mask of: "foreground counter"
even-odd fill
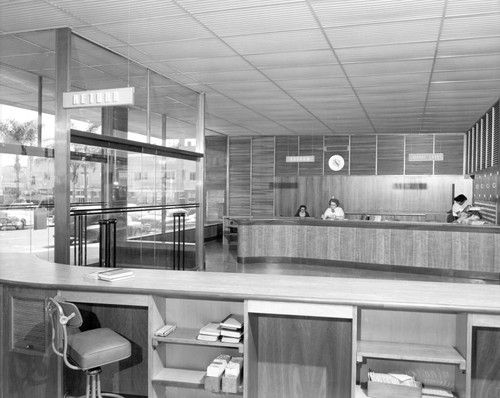
[[[384,222],[353,220],[334,221],[308,218],[304,219],[296,218],[250,219],[238,218],[234,220],[238,227],[238,262],[244,263],[261,262],[295,262],[307,264],[329,264],[368,267],[384,270],[424,269],[428,272],[448,272],[458,276],[481,277],[498,279],[500,268],[500,227],[483,225],[479,226],[426,222]]]
[[[427,385],[439,385],[453,391],[461,398],[493,398],[500,385],[500,288],[494,285],[338,278],[136,269],[134,278],[112,282],[86,279],[85,275],[97,268],[52,264],[28,255],[2,255],[0,265],[0,299],[4,312],[0,330],[2,344],[0,350],[2,379],[0,396],[9,398],[26,397],[50,398],[79,393],[78,372],[68,374],[50,348],[49,327],[43,313],[46,299],[58,293],[81,306],[96,324],[116,330],[133,343],[133,358],[117,365],[106,365],[102,377],[104,390],[145,397],[213,397],[213,393],[205,390],[204,380],[206,367],[219,353],[244,358],[244,371],[236,395],[250,398],[263,397],[290,398],[316,397],[359,398],[367,396],[358,382],[365,383],[367,369],[409,371]],[[197,340],[198,330],[207,323],[224,319],[229,313],[244,320],[244,337],[241,343],[208,342]],[[170,336],[156,338],[153,333],[166,323],[178,325]]]

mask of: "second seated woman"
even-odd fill
[[[332,198],[329,202],[330,207],[326,209],[321,218],[325,220],[344,220],[345,216],[343,209],[340,207],[340,203],[338,199],[334,198]]]
[[[300,218],[306,217],[310,217],[309,213],[307,211],[307,207],[305,205],[301,205],[295,214],[295,217],[302,217]]]

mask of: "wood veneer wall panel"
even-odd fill
[[[466,133],[466,151],[465,155],[466,173],[471,174],[499,164],[500,152],[499,118],[500,104],[498,100],[492,107],[488,109]]]
[[[433,174],[433,161],[408,161],[409,154],[433,153],[434,139],[434,135],[405,135],[405,175],[429,175]]]
[[[496,265],[491,260],[492,256],[498,256],[500,253],[500,239],[497,235],[487,234],[483,234],[482,239],[471,239],[469,245],[470,249],[469,256],[470,254],[469,269],[480,269],[489,272],[495,272]]]
[[[377,135],[377,175],[404,175],[404,136],[390,135]]]
[[[284,136],[277,136],[275,142],[275,156],[276,160],[275,171],[276,176],[298,176],[298,163],[286,163],[286,156],[297,156],[299,152],[299,141],[298,137]]]
[[[325,136],[324,139],[325,150],[324,153],[324,175],[346,175],[349,173],[350,151],[350,136],[346,135],[341,136]],[[345,161],[345,166],[342,170],[338,171],[334,171],[329,168],[328,163],[331,156],[336,154],[341,155]]]
[[[469,270],[479,270],[487,272],[494,272],[497,267],[494,259],[500,259],[500,237],[493,234],[488,234],[472,235],[469,233],[452,233],[452,240],[453,250],[451,256],[451,262],[456,269]]]
[[[324,155],[323,146],[323,136],[299,136],[299,156],[309,156],[314,155],[316,161],[312,162],[305,162],[299,163],[299,175],[304,176],[323,175],[323,159]]]
[[[296,176],[290,177],[282,177],[276,176],[274,185],[275,193],[275,216],[293,216],[298,207],[302,202],[299,194],[297,178]],[[309,205],[306,204],[308,207],[309,210]]]
[[[471,363],[472,361],[471,378],[471,396],[485,398],[497,398],[500,390],[500,368],[498,364],[500,361],[500,329],[492,327],[474,327],[472,334],[473,345]]]
[[[435,135],[435,153],[443,153],[443,161],[434,161],[434,175],[440,175],[463,174],[464,172],[463,162],[464,156],[464,141],[456,138],[458,137],[454,135],[447,136],[443,135]],[[465,136],[459,136],[463,138]]]
[[[227,159],[228,141],[227,137],[216,137],[210,136],[205,139],[206,149],[206,190],[226,190],[227,165]]]
[[[377,140],[375,135],[369,135],[365,136],[351,136],[350,155],[350,175],[376,175],[376,160]]]
[[[439,268],[450,269],[453,267],[452,258],[449,254],[453,252],[453,245],[452,234],[444,231],[433,231],[428,233],[428,249],[426,253],[427,257],[427,268]]]
[[[484,125],[485,132],[485,136],[486,144],[484,150],[484,156],[485,168],[492,167],[492,146],[493,142],[492,125],[492,121],[493,107],[485,114],[485,127]]]
[[[296,317],[275,315],[271,316],[255,315],[256,321],[252,323],[256,337],[258,368],[257,373],[258,397],[282,397],[297,398],[310,397],[325,398],[330,397],[347,398],[351,397],[352,324],[352,320]]]
[[[361,340],[422,344],[427,344],[449,346],[454,346],[455,342],[456,314],[437,313],[406,311],[395,311],[373,310],[363,309],[361,312],[361,325],[359,329],[361,333]]]
[[[304,221],[297,224],[280,224],[265,222],[249,225],[239,225],[240,241],[238,248],[238,257],[242,259],[254,257],[259,258],[273,258],[308,259],[379,264],[437,269],[498,273],[500,254],[500,234],[482,233],[480,227],[472,227],[471,232],[461,231],[444,231],[432,229],[387,227],[388,223],[380,222],[380,228],[364,227],[359,222],[339,221],[310,221],[319,224],[311,225]]]
[[[240,216],[247,215],[251,215],[251,138],[231,138],[229,144],[229,206],[229,215],[236,215]]]
[[[492,108],[492,133],[493,137],[492,142],[493,149],[492,150],[492,165],[495,166],[500,164],[500,101],[497,101]]]
[[[359,212],[370,213],[395,211],[399,212],[446,213],[451,207],[454,185],[456,192],[462,192],[468,197],[472,191],[472,180],[464,179],[462,175],[423,176],[316,176],[292,178],[276,178],[276,215],[293,216],[300,203],[307,205],[309,213],[314,217],[319,217],[328,206],[328,202],[331,196],[338,197],[345,212]]]
[[[392,251],[390,261],[393,264],[409,264],[413,263],[417,266],[421,266],[423,264],[418,264],[418,255],[416,260],[413,255],[413,250],[408,250],[412,247],[409,246],[421,245],[422,241],[418,235],[416,236],[412,233],[415,231],[397,230],[393,230],[390,237],[392,246],[400,247],[402,250]]]
[[[274,156],[275,152],[274,137],[254,137],[252,140],[252,155],[251,204],[251,211],[253,216],[274,216],[274,163]]]

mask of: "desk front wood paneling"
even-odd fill
[[[238,220],[238,261],[243,263],[273,261],[314,263],[329,262],[333,264],[351,263],[354,267],[356,263],[377,264],[395,267],[415,267],[443,271],[465,271],[479,275],[483,273],[496,273],[497,278],[500,271],[500,227],[470,226],[430,223],[351,221],[302,220],[285,218],[279,219],[254,219]]]
[[[208,397],[213,395],[203,390],[203,379],[206,367],[218,353],[231,352],[245,357],[243,395],[249,398],[260,398],[275,395],[357,398],[363,396],[353,383],[358,369],[362,378],[367,367],[376,366],[375,370],[390,366],[391,370],[415,369],[422,376],[436,374],[443,383],[458,393],[459,398],[477,398],[471,394],[472,388],[482,393],[481,398],[498,398],[489,392],[500,386],[497,373],[487,385],[473,385],[478,379],[467,375],[474,369],[483,374],[499,367],[500,357],[494,348],[484,362],[473,349],[473,326],[489,326],[497,330],[492,335],[478,336],[483,351],[497,343],[500,308],[500,291],[496,285],[446,283],[373,279],[336,278],[181,271],[137,270],[134,278],[111,283],[83,278],[85,274],[96,268],[52,264],[28,255],[3,256],[0,265],[0,282],[5,309],[7,293],[22,290],[27,297],[44,297],[59,291],[75,301],[87,303],[105,316],[117,306],[120,310],[105,320],[120,324],[120,332],[134,340],[147,355],[148,377],[144,373],[130,374],[119,366],[119,374],[113,376],[115,390],[125,392],[135,390],[152,398],[168,396]],[[224,345],[219,342],[210,345],[202,344],[195,338],[197,330],[209,321],[218,321],[230,312],[245,316],[245,348]],[[62,391],[57,376],[42,380],[33,395],[32,385],[22,384],[28,380],[26,372],[8,381],[15,389],[15,394],[4,390],[3,397],[53,397],[55,390]],[[12,358],[10,340],[6,338],[12,324],[8,316],[2,322],[2,378],[11,377],[18,362]],[[169,321],[175,323],[180,334],[161,341],[153,338],[153,332]],[[441,352],[451,352],[454,346],[462,358],[443,361]],[[60,375],[63,368],[60,363],[49,369]],[[53,362],[55,357],[47,346],[46,357]],[[372,340],[384,342],[384,348],[379,350]],[[185,327],[194,331],[190,337],[182,332]],[[434,356],[428,345],[438,345]],[[428,364],[422,367],[410,365],[418,362]],[[130,321],[135,315],[139,323]],[[466,374],[461,373],[465,362]]]

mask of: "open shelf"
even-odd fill
[[[461,371],[466,371],[466,360],[458,353],[454,347],[449,346],[429,345],[372,341],[357,341],[357,362],[362,363],[367,358],[389,359],[415,361],[451,364],[458,365]]]
[[[216,347],[232,348],[237,349],[241,352],[243,352],[243,343],[224,343],[219,340],[215,342],[206,341],[202,341],[197,339],[199,329],[189,328],[178,328],[166,337],[160,337],[154,336],[152,340],[153,347],[158,347],[161,343],[176,344],[196,345]]]
[[[204,389],[204,383],[206,372],[202,371],[171,368],[163,368],[152,380],[152,384],[173,387],[178,387],[200,389]],[[230,393],[220,392],[221,395],[243,395],[243,386],[239,385],[237,393]]]
[[[192,370],[172,368],[162,368],[152,379],[152,383],[159,385],[172,386],[194,388],[204,388],[204,380],[206,372],[201,370]]]

